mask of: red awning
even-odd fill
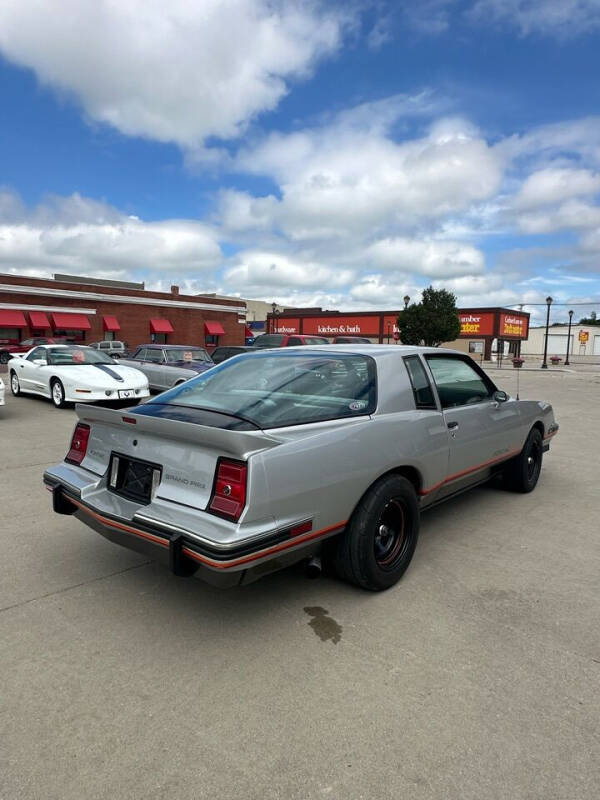
[[[52,313],[52,318],[55,330],[58,329],[83,330],[91,330],[91,325],[86,315],[74,313]]]
[[[225,335],[225,332],[220,322],[204,322],[205,334],[212,335],[216,336]]]
[[[247,326],[245,326],[245,338],[254,338],[254,334],[252,330]]]
[[[174,330],[170,322],[166,319],[155,318],[150,320],[150,327],[151,333],[158,334],[166,334],[173,333]]]
[[[5,310],[0,309],[0,327],[7,328],[27,328],[27,323],[23,311]]]
[[[104,331],[112,332],[116,332],[120,331],[120,324],[115,316],[103,316],[103,327]]]
[[[45,313],[40,311],[30,311],[29,314],[31,328],[40,329],[50,329],[51,327],[49,320]]]

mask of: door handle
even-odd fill
[[[456,421],[452,421],[447,424],[448,429],[453,430],[458,429],[459,425],[460,424]]]

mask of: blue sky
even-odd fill
[[[190,292],[215,291],[290,304],[356,309],[400,307],[405,293],[416,299],[428,283],[454,290],[461,305],[525,304],[535,315],[548,293],[560,303],[580,303],[576,316],[600,305],[600,0],[424,0],[420,2],[297,3],[286,0],[174,0],[163,8],[136,0],[60,0],[41,8],[31,0],[0,7],[0,98],[4,114],[0,132],[0,271],[39,275],[67,272],[146,281],[153,288],[177,283]],[[556,319],[566,315],[567,306],[556,306]]]

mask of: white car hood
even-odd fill
[[[57,371],[69,376],[70,381],[74,384],[79,383],[90,388],[105,389],[110,388],[115,389],[131,387],[143,387],[147,385],[147,378],[140,370],[119,365],[107,364],[87,364],[89,365],[61,366]]]

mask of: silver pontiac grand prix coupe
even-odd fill
[[[513,490],[529,493],[538,481],[544,452],[558,429],[549,403],[513,399],[498,388],[468,356],[451,350],[383,345],[321,345],[260,351],[237,356],[137,407],[124,411],[77,405],[78,421],[66,459],[44,473],[56,513],[74,515],[108,539],[158,559],[179,575],[193,575],[220,586],[245,583],[304,558],[317,569],[322,556],[341,578],[370,590],[383,590],[395,584],[409,565],[417,543],[420,511],[500,474]]]

